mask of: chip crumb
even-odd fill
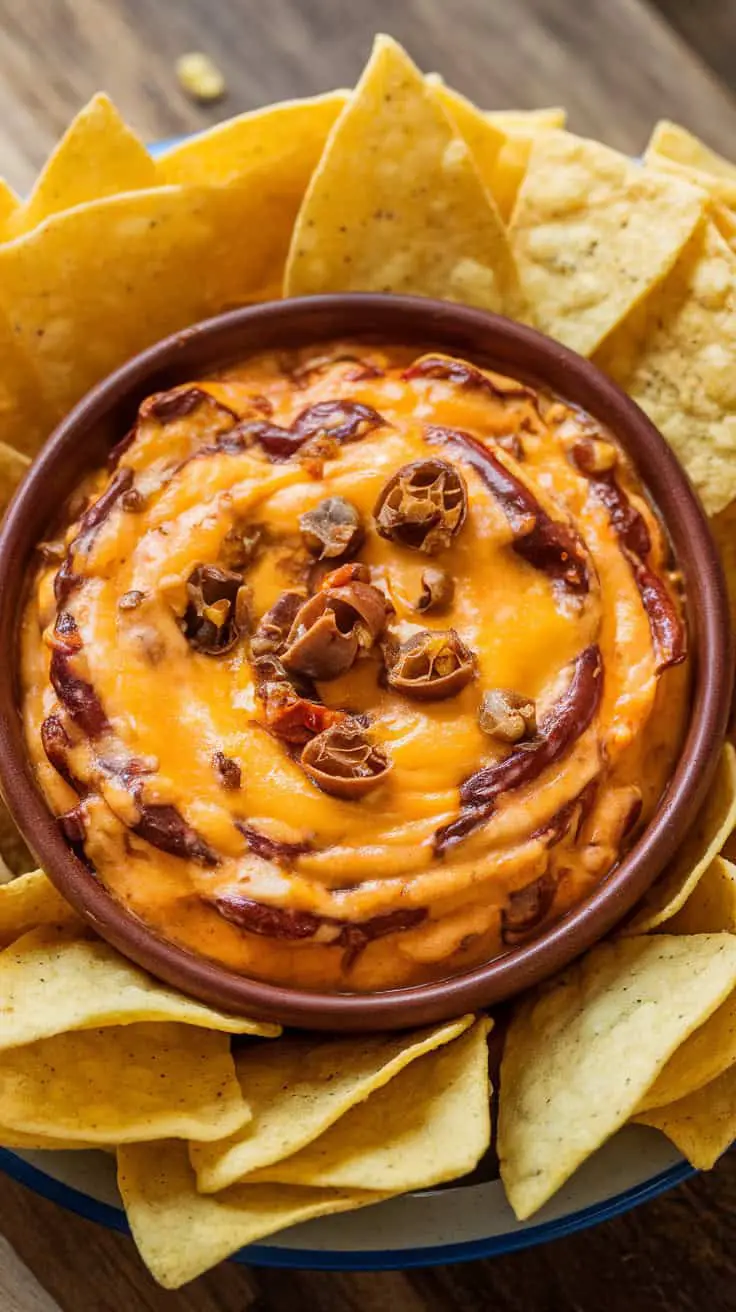
[[[176,63],[176,74],[180,85],[191,98],[202,103],[210,103],[223,97],[227,89],[225,78],[221,71],[210,57],[202,52],[191,52],[181,56]]]

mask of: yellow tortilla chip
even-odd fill
[[[332,131],[297,218],[285,275],[286,296],[336,291],[384,291],[413,293],[461,301],[517,315],[520,309],[517,279],[503,224],[474,166],[468,147],[408,56],[391,38],[379,36],[364,72]]]
[[[565,128],[567,117],[566,110],[562,107],[544,107],[539,109],[527,110],[500,110],[486,111],[486,116],[491,123],[505,133],[517,133],[533,135],[539,131]]]
[[[11,216],[17,210],[21,203],[16,193],[4,179],[0,178],[0,233]]]
[[[434,83],[427,77],[426,82],[430,87],[431,93],[447,113],[470,150],[474,163],[487,190],[491,190],[496,161],[505,141],[504,133],[492,124],[489,118],[469,100],[454,90],[440,83]]]
[[[16,826],[1,796],[0,797],[0,858],[11,875],[19,875],[33,870],[36,864]]]
[[[3,442],[0,442],[0,519],[7,507],[17,487],[25,475],[30,464],[30,459],[19,451]]]
[[[185,1025],[148,1023],[59,1034],[24,1046],[4,1051],[0,1056],[0,1124],[27,1134],[113,1145],[166,1138],[213,1139],[232,1132],[247,1121],[251,1114],[241,1094],[227,1035]]]
[[[257,1046],[236,1054],[236,1067],[241,1086],[254,1117],[244,1132],[214,1144],[192,1144],[190,1154],[199,1189],[208,1193],[224,1189],[259,1168],[266,1167],[303,1149],[363,1100],[388,1083],[416,1059],[456,1038],[473,1023],[472,1015],[415,1032],[329,1039],[312,1036],[287,1036],[277,1044]]]
[[[29,931],[43,925],[58,925],[83,927],[83,923],[69,904],[62,898],[43,870],[36,869],[0,886],[0,949],[8,946]]]
[[[644,934],[665,923],[683,907],[721,849],[736,824],[736,750],[729,744],[725,744],[716,773],[705,801],[676,858],[648,892],[639,909],[623,931],[627,934]]]
[[[58,214],[16,241],[0,246],[0,307],[13,325],[15,349],[36,379],[35,410],[48,416],[44,424],[32,419],[31,437],[23,433],[23,421],[34,412],[26,385],[21,403],[10,405],[17,432],[11,442],[29,451],[52,421],[56,423],[91,386],[132,355],[163,336],[223,310],[250,301],[266,284],[280,280],[301,192],[288,168],[269,170],[265,165],[257,187],[246,177],[226,186],[170,186],[112,197]],[[2,422],[2,399],[0,395],[0,438],[6,435]]]
[[[700,227],[670,275],[600,349],[594,361],[632,396],[664,434],[693,481],[709,514],[715,514],[736,497],[736,388],[732,366],[736,342],[736,256],[711,221]]]
[[[701,190],[674,178],[647,169],[599,143],[556,131],[538,134],[511,218],[509,233],[523,291],[539,328],[584,355],[590,355],[610,332],[669,271],[703,215],[706,198]]]
[[[232,1034],[246,1034],[276,1037],[281,1027],[222,1013],[158,983],[100,940],[76,939],[69,934],[44,928],[30,932],[0,953],[0,1051],[70,1031],[147,1022],[173,1021]]]
[[[733,991],[718,1008],[687,1040],[672,1056],[653,1085],[642,1098],[638,1110],[642,1111],[679,1101],[717,1078],[736,1064],[736,991]]]
[[[382,1200],[382,1195],[363,1191],[322,1190],[279,1186],[237,1186],[214,1196],[199,1195],[184,1145],[171,1141],[161,1143],[122,1146],[118,1153],[118,1183],[130,1228],[142,1259],[155,1279],[168,1290],[178,1288],[237,1252],[242,1247],[288,1227],[317,1216],[350,1210]]]
[[[534,142],[541,132],[565,128],[566,116],[564,109],[552,108],[533,111],[492,111],[485,114],[490,124],[504,133],[504,141],[497,156],[491,180],[491,186],[499,211],[506,222],[510,219],[522,180],[526,171]]]
[[[16,335],[3,306],[3,298],[0,292],[0,358],[2,362],[0,373],[0,443],[27,455],[35,454],[54,426],[42,394],[39,379],[25,346]]]
[[[23,1133],[0,1125],[0,1147],[9,1149],[55,1151],[79,1151],[97,1148],[99,1145],[82,1140],[72,1140],[56,1138],[49,1136]]]
[[[521,1221],[541,1207],[588,1157],[631,1118],[670,1057],[736,987],[736,936],[721,934],[676,938],[660,936],[605,942],[520,1005],[511,1022],[502,1059],[498,1141],[501,1175],[510,1203]]]
[[[667,933],[680,934],[723,932],[736,933],[736,865],[722,857],[716,857],[705,871],[680,911],[667,922]]]
[[[736,204],[736,165],[711,150],[695,136],[684,128],[668,120],[660,120],[655,126],[645,152],[645,162],[652,167],[662,169],[703,187],[726,205]]]
[[[490,1145],[490,1095],[487,1038],[492,1022],[483,1017],[459,1038],[413,1063],[386,1085],[340,1119],[332,1128],[295,1155],[252,1174],[247,1182],[268,1182],[329,1188],[359,1188],[395,1192],[423,1189],[465,1175],[473,1169]]]
[[[736,1065],[715,1080],[686,1097],[667,1106],[651,1110],[634,1117],[638,1122],[661,1130],[697,1170],[710,1170],[719,1158],[736,1140]]]
[[[347,100],[348,92],[337,91],[315,97],[285,102],[240,115],[186,139],[161,155],[155,163],[159,185],[182,184],[229,184],[239,176],[252,173],[264,167],[271,171],[278,160],[279,171],[292,173],[295,186],[302,194],[317,163],[331,127]],[[253,185],[262,185],[255,179]]]
[[[6,222],[2,238],[7,241],[22,235],[55,214],[94,200],[155,185],[156,168],[144,145],[125,123],[106,94],[96,95],[77,115],[49,157],[27,202],[18,207]]]

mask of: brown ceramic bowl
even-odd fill
[[[145,351],[91,391],[53,433],[12,504],[0,535],[0,626],[6,657],[0,666],[0,782],[9,806],[27,842],[60,891],[87,921],[121,952],[167,982],[220,1007],[294,1025],[335,1031],[395,1028],[435,1021],[508,998],[562,967],[611,929],[638,901],[678,847],[708,789],[725,732],[732,682],[729,624],[722,573],[704,515],[682,469],[658,432],[633,402],[585,360],[527,327],[482,312],[429,300],[378,295],[338,295],[266,304],[239,310],[184,331]],[[111,445],[126,431],[141,400],[152,392],[195,377],[226,362],[262,350],[308,345],[343,335],[443,349],[549,387],[608,425],[631,455],[669,531],[685,581],[693,668],[692,713],[681,758],[659,810],[631,852],[584,903],[533,941],[463,975],[443,981],[371,995],[320,994],[270,985],[242,976],[164,940],[115,902],[69,849],[35,783],[26,755],[16,699],[16,635],[35,546],[47,533],[65,499],[86,472],[102,464]]]

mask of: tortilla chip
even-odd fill
[[[507,223],[510,219],[529,160],[534,143],[540,133],[556,129],[565,129],[566,113],[561,107],[531,111],[492,111],[485,114],[490,124],[504,133],[504,142],[498,153],[491,181],[491,188],[500,213]]]
[[[647,165],[667,171],[704,188],[726,205],[736,205],[736,166],[711,150],[695,136],[682,127],[668,120],[660,120],[654,128],[644,156]]]
[[[168,1138],[213,1139],[233,1132],[248,1120],[251,1115],[240,1091],[227,1035],[186,1025],[148,1023],[60,1034],[0,1054],[0,1124],[25,1133],[114,1145]]]
[[[27,455],[34,455],[55,425],[42,396],[39,378],[25,346],[15,335],[0,294],[0,358],[2,362],[0,373],[0,443]]]
[[[310,1218],[345,1211],[380,1201],[383,1195],[362,1191],[321,1190],[279,1186],[237,1186],[214,1196],[199,1195],[184,1145],[174,1141],[145,1145],[122,1146],[118,1153],[118,1183],[130,1228],[141,1257],[156,1280],[167,1289],[176,1289],[224,1260],[244,1246]]]
[[[5,443],[0,442],[0,519],[7,507],[17,487],[25,475],[30,464],[30,459],[19,451]]]
[[[495,126],[505,133],[535,134],[539,131],[565,128],[568,112],[562,107],[545,107],[540,109],[526,110],[500,110],[486,111],[486,117]]]
[[[265,166],[271,171],[277,163],[282,174],[292,173],[295,187],[302,195],[317,163],[332,125],[347,101],[348,92],[336,91],[315,97],[285,102],[247,113],[218,124],[206,131],[187,138],[159,156],[155,166],[159,184],[229,184],[239,176],[255,172]]]
[[[705,801],[676,858],[649,891],[633,918],[625,927],[625,934],[642,934],[651,931],[670,919],[683,907],[718,854],[736,824],[736,750],[729,744],[725,744],[717,770]]]
[[[18,209],[21,203],[16,193],[4,179],[0,178],[0,231],[14,212]]]
[[[489,118],[469,100],[454,90],[440,83],[436,83],[427,78],[426,82],[432,94],[448,115],[470,150],[473,161],[487,190],[492,190],[492,183],[497,157],[505,142],[505,135],[490,122]]]
[[[707,868],[680,911],[667,922],[667,933],[678,934],[727,932],[736,934],[736,865],[719,856]]]
[[[470,1015],[456,1021],[408,1033],[339,1038],[288,1036],[275,1045],[258,1046],[236,1054],[236,1070],[254,1118],[244,1131],[216,1144],[192,1145],[190,1154],[199,1189],[208,1193],[224,1189],[255,1170],[266,1167],[305,1148],[371,1094],[388,1083],[417,1058],[458,1037],[474,1020]]]
[[[0,307],[14,326],[13,346],[35,378],[35,409],[48,417],[41,423],[35,419],[28,386],[16,386],[22,395],[11,404],[12,443],[30,452],[44,434],[91,386],[131,356],[162,337],[202,319],[251,300],[268,283],[280,280],[301,192],[289,170],[264,166],[263,176],[238,178],[230,186],[170,186],[112,197],[59,214],[16,241],[0,247]],[[7,436],[0,417],[0,437]]]
[[[34,869],[36,864],[16,826],[5,803],[0,795],[0,857],[13,876],[23,874]]]
[[[43,925],[58,925],[83,927],[83,923],[71,906],[62,898],[43,870],[36,869],[0,886],[0,949],[8,946],[29,931]]]
[[[672,177],[642,168],[627,157],[596,142],[558,131],[538,134],[511,218],[509,233],[524,294],[541,329],[584,355],[590,355],[610,332],[669,271],[703,215],[706,198],[701,190]]]
[[[328,1188],[359,1188],[393,1192],[426,1189],[472,1171],[490,1145],[490,1090],[487,1041],[492,1022],[482,1017],[463,1036],[414,1062],[384,1087],[342,1117],[330,1130],[293,1156],[252,1174],[247,1182],[271,1182]]]
[[[686,1097],[718,1078],[736,1064],[736,992],[735,990],[672,1056],[653,1085],[642,1098],[638,1110],[642,1111],[671,1104]],[[693,941],[682,938],[682,942]]]
[[[637,1115],[635,1121],[661,1130],[697,1170],[710,1170],[719,1158],[736,1140],[736,1065],[715,1080],[688,1096],[672,1104]]]
[[[580,1164],[631,1118],[670,1057],[697,1027],[701,1026],[736,986],[736,937],[725,934],[676,938],[659,936],[602,943],[549,984],[528,997],[512,1017],[502,1060],[498,1144],[502,1179],[511,1205],[520,1221],[530,1216],[560,1188]]]
[[[51,216],[76,206],[116,194],[156,186],[156,167],[144,145],[125,123],[106,94],[99,93],[79,112],[49,157],[28,200],[7,219],[2,238],[7,241],[26,233]]]
[[[0,1126],[0,1147],[9,1149],[47,1151],[78,1151],[98,1148],[97,1144],[81,1140],[60,1139],[42,1135],[28,1134]]]
[[[336,291],[410,292],[470,303],[516,315],[520,310],[517,279],[503,224],[475,169],[468,147],[406,53],[391,38],[379,36],[360,80],[334,126],[297,218],[285,275],[286,296]]]
[[[143,1022],[172,1021],[233,1034],[248,1034],[276,1037],[281,1027],[220,1012],[158,983],[99,939],[76,939],[68,933],[43,928],[30,932],[0,954],[0,1051],[65,1032]]]
[[[736,342],[736,256],[711,221],[700,227],[670,275],[604,345],[594,361],[632,396],[662,431],[694,483],[709,514],[715,514],[736,497],[736,387],[732,365]]]

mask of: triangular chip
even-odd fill
[[[728,743],[723,750],[714,780],[695,821],[691,827],[676,858],[651,888],[633,918],[624,929],[627,934],[639,934],[648,932],[665,923],[683,907],[714,859],[719,854],[736,823],[736,750]]]
[[[679,912],[667,924],[667,933],[677,934],[727,932],[736,934],[736,864],[719,856],[708,866]]]
[[[250,1181],[339,1188],[367,1188],[390,1192],[426,1189],[471,1172],[490,1145],[490,1094],[487,1037],[492,1022],[484,1017],[461,1037],[414,1062],[389,1083],[341,1118],[331,1129],[295,1155],[257,1172]]]
[[[645,162],[652,167],[662,169],[703,187],[726,205],[736,205],[736,165],[711,150],[695,136],[684,128],[668,120],[660,120],[654,128],[645,153]]]
[[[736,383],[732,364],[736,347],[736,255],[711,221],[698,230],[667,279],[602,346],[595,361],[637,401],[667,438],[696,487],[707,511],[714,515],[736,497]]]
[[[601,342],[669,271],[701,218],[706,200],[704,192],[678,179],[644,168],[625,156],[594,141],[557,131],[538,134],[510,221],[510,236],[523,291],[539,328],[584,355],[590,355]]]
[[[83,927],[83,923],[72,908],[62,897],[48,878],[43,870],[38,869],[15,878],[9,883],[0,886],[0,949],[8,946],[29,931],[43,925],[59,925]]]
[[[27,871],[32,871],[36,864],[16,826],[14,821],[4,801],[0,795],[0,858],[13,875],[20,875]]]
[[[170,332],[245,302],[281,276],[298,200],[289,169],[283,177],[278,169],[254,186],[239,178],[228,186],[171,186],[116,196],[60,213],[16,241],[0,246],[0,306],[13,326],[12,342],[36,385],[24,389],[22,406],[10,406],[16,431],[10,443],[33,449],[25,431],[27,415],[32,423],[33,444],[37,446],[39,426],[46,432],[92,385],[131,356]],[[36,413],[49,414],[45,426],[33,421],[33,395]],[[0,392],[0,437],[8,436],[2,425],[3,401]]]
[[[331,133],[296,221],[285,278],[286,296],[336,291],[380,291],[413,293],[461,301],[512,314],[519,314],[518,285],[503,225],[473,163],[468,147],[406,53],[391,38],[379,36],[364,72]]]
[[[53,421],[43,398],[39,377],[26,344],[12,319],[12,306],[6,304],[0,291],[0,358],[2,365],[0,372],[0,443],[27,455],[35,454],[54,426]],[[0,245],[0,251],[8,248]]]
[[[317,1190],[279,1186],[237,1186],[214,1196],[199,1195],[184,1144],[169,1142],[122,1146],[118,1153],[118,1183],[130,1228],[141,1257],[156,1280],[167,1289],[175,1289],[192,1280],[247,1245],[309,1218],[349,1210],[381,1201],[383,1195],[362,1191]]]
[[[43,929],[30,932],[0,953],[0,1051],[69,1031],[146,1022],[173,1021],[234,1034],[279,1035],[280,1027],[222,1013],[158,983],[100,940],[77,939],[67,933]]]
[[[178,1024],[134,1024],[126,1026],[61,1034],[0,1053],[0,1124],[25,1134],[111,1145],[168,1138],[213,1139],[231,1133],[249,1119],[249,1110],[242,1097],[226,1034]]]
[[[277,161],[280,173],[291,173],[294,190],[302,194],[317,163],[332,125],[347,100],[347,92],[336,91],[317,97],[281,103],[238,116],[188,138],[161,154],[155,164],[159,184],[225,184],[265,166],[272,172]]]
[[[711,519],[710,528],[719,550],[726,580],[732,624],[736,633],[736,500],[727,506]]]
[[[29,231],[52,215],[94,200],[155,185],[156,171],[154,163],[140,140],[125,123],[106,94],[99,93],[77,115],[47,161],[28,200],[7,218],[3,239],[9,240]]]
[[[447,113],[470,150],[474,163],[487,190],[491,190],[494,171],[498,155],[505,142],[505,136],[499,128],[495,127],[486,114],[458,92],[429,77],[425,80],[432,94]]]
[[[30,464],[30,458],[4,442],[0,442],[0,519],[18,486],[24,476]]]
[[[19,207],[21,203],[15,192],[5,180],[0,178],[0,233],[5,240],[5,235],[3,231],[4,226],[10,218]]]
[[[288,1036],[273,1045],[260,1045],[236,1054],[236,1070],[253,1115],[244,1132],[217,1143],[191,1145],[191,1160],[197,1175],[198,1187],[204,1192],[216,1192],[243,1179],[248,1174],[297,1153],[328,1130],[337,1121],[423,1055],[455,1039],[472,1023],[472,1015],[433,1028],[405,1033],[336,1038]]]
[[[710,1170],[719,1158],[736,1140],[736,1064],[713,1081],[686,1097],[669,1105],[654,1109],[636,1116],[635,1121],[661,1130],[697,1170]]]
[[[531,111],[491,111],[486,113],[486,118],[492,126],[504,133],[504,140],[496,159],[491,179],[491,188],[500,213],[506,222],[510,219],[519,189],[527,168],[534,142],[540,133],[565,127],[566,117],[565,109],[551,108]]]
[[[502,1059],[498,1141],[502,1180],[517,1218],[524,1220],[544,1204],[591,1154],[631,1118],[670,1057],[736,987],[736,936],[720,934],[676,938],[661,936],[622,940],[600,944],[561,976],[523,1002],[511,1021]]]
[[[672,1056],[653,1085],[642,1098],[638,1111],[663,1106],[683,1099],[716,1079],[736,1065],[736,988],[721,1005],[687,1040]]]

